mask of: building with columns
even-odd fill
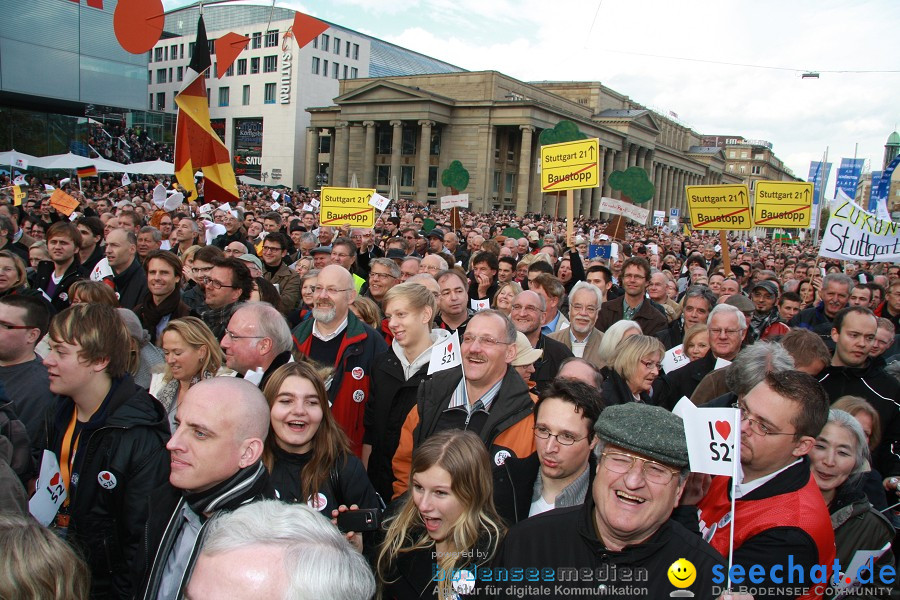
[[[361,187],[373,187],[386,196],[395,180],[401,197],[429,203],[451,192],[440,184],[440,173],[456,159],[470,172],[469,195],[471,209],[485,211],[497,209],[553,214],[557,209],[557,194],[541,194],[539,170],[539,133],[563,120],[573,121],[589,137],[600,138],[600,188],[575,191],[575,211],[596,218],[602,197],[621,198],[621,194],[606,183],[610,172],[636,166],[645,169],[656,187],[656,195],[644,207],[656,210],[680,209],[685,215],[684,185],[742,182],[740,177],[727,171],[723,149],[701,146],[701,135],[671,119],[642,106],[598,82],[522,82],[494,71],[485,71],[341,80],[340,93],[331,105],[308,108],[311,118],[306,134],[306,168],[304,181],[314,181],[317,174],[328,173],[331,186],[347,186],[355,179]]]

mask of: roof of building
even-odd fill
[[[888,138],[886,145],[896,146],[900,146],[900,133],[893,131]]]

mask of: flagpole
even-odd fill
[[[814,245],[818,247],[821,227],[821,219],[825,195],[825,187],[827,183],[827,164],[829,148],[827,145],[825,150],[823,160],[820,166],[820,172],[822,175],[822,180],[821,193],[818,206],[817,213],[816,225],[814,233]]]
[[[738,474],[738,470],[740,463],[740,448],[741,414],[740,410],[735,409],[734,414],[734,420],[735,442],[733,446],[732,469],[731,504],[731,517],[729,525],[729,544],[727,589],[731,591],[731,580],[730,576],[733,562],[736,497],[736,491]]]

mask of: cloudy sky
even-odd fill
[[[891,0],[279,0],[276,5],[293,8],[449,62],[469,70],[495,70],[522,80],[596,80],[660,112],[675,112],[682,123],[703,134],[733,134],[771,141],[778,156],[800,177],[806,178],[810,160],[821,160],[826,148],[833,167],[828,186],[832,189],[840,157],[852,157],[858,142],[858,157],[870,160],[871,169],[880,170],[886,137],[900,125],[900,69],[893,44],[900,21],[900,2]],[[189,4],[183,0],[165,0],[166,9]],[[820,73],[819,79],[800,79],[807,70]]]

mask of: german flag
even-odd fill
[[[96,166],[87,166],[76,169],[77,178],[98,177],[98,172]]]
[[[228,150],[211,126],[205,82],[205,74],[211,64],[208,42],[203,17],[199,16],[193,55],[185,77],[187,83],[175,99],[178,109],[175,145],[175,176],[181,186],[192,193],[193,198],[198,197],[193,176],[197,169],[201,169],[204,176],[204,196],[206,201],[216,200],[222,203],[239,201],[237,185]]]

